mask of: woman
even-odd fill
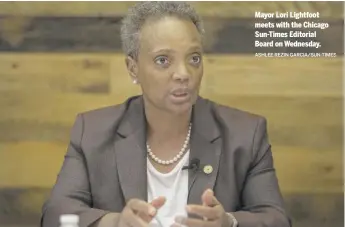
[[[123,104],[87,112],[78,115],[71,134],[71,140],[64,163],[50,197],[43,208],[42,227],[53,227],[58,226],[59,215],[67,213],[79,214],[81,227],[142,227],[146,226],[231,227],[289,227],[290,223],[283,209],[283,203],[273,165],[272,155],[266,132],[266,121],[262,117],[220,105],[202,98],[198,94],[203,73],[202,50],[203,27],[200,18],[189,4],[178,2],[142,2],[133,7],[123,22],[121,33],[128,71],[133,83],[141,86],[142,95],[130,98]]]

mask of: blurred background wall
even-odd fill
[[[205,75],[201,90],[203,96],[224,104],[256,113],[267,117],[270,137],[277,172],[288,210],[296,227],[343,227],[344,207],[342,168],[343,123],[342,94],[343,14],[343,2],[278,2],[192,2],[204,19],[207,33],[206,39]],[[63,159],[69,139],[70,129],[77,113],[96,108],[121,103],[129,96],[139,93],[139,89],[131,83],[125,68],[119,36],[119,21],[133,2],[0,2],[0,226],[20,225],[37,227],[42,204],[55,180]],[[299,11],[320,12],[323,21],[330,23],[330,28],[318,34],[317,39],[322,41],[321,52],[337,52],[338,58],[255,58],[253,44],[254,11],[271,12]]]

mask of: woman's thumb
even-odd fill
[[[158,209],[164,205],[166,201],[166,198],[162,196],[159,197],[151,201],[151,205],[155,207],[157,209]]]
[[[208,206],[212,206],[216,205],[216,200],[214,196],[214,192],[210,189],[206,189],[208,190],[205,190],[202,196],[202,199],[203,205]]]

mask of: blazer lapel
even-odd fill
[[[145,143],[146,139],[146,125],[143,106],[143,102],[141,96],[135,100],[131,102],[117,131],[118,137],[115,142],[114,145],[116,156],[116,161],[121,188],[126,202],[133,198],[141,199],[147,201],[147,175],[145,170],[147,169]]]
[[[190,160],[196,158],[200,160],[200,166],[199,171],[189,170],[189,184],[190,192],[188,198],[188,204],[202,204],[201,199],[203,192],[207,189],[213,189],[214,187],[218,171],[220,157],[222,144],[220,136],[220,132],[212,112],[211,103],[206,100],[199,98],[196,103],[193,110],[193,125],[191,139],[191,151]]]

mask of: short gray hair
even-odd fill
[[[190,4],[183,2],[149,1],[145,1],[137,4],[133,7],[129,9],[128,13],[122,21],[121,32],[121,39],[124,53],[128,56],[130,56],[136,59],[138,55],[139,47],[139,42],[140,32],[141,28],[148,18],[154,17],[159,18],[170,15],[188,19],[192,21],[196,27],[201,36],[203,37],[204,31],[203,23],[200,17],[195,10]]]

